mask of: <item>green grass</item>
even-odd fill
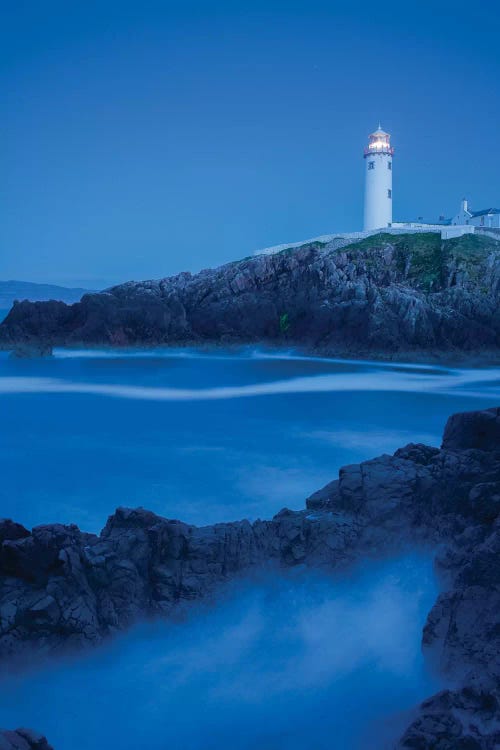
[[[382,233],[371,236],[345,247],[342,251],[361,258],[368,269],[373,270],[380,261],[379,255],[369,250],[379,250],[390,244],[395,248],[396,270],[416,287],[428,292],[436,291],[441,288],[452,263],[460,270],[465,271],[472,281],[480,282],[485,261],[491,252],[500,253],[500,243],[491,238],[470,234],[447,240],[442,240],[439,232],[426,232],[422,233],[395,234]],[[298,250],[309,249],[317,249],[325,247],[328,243],[319,241],[314,241],[295,247],[286,247],[277,254],[291,254]],[[286,333],[283,327],[280,316],[280,332]],[[251,256],[245,260],[252,260],[256,256]]]
[[[426,232],[395,235],[385,233],[369,237],[345,248],[349,252],[360,251],[364,254],[371,249],[379,249],[389,244],[395,248],[397,270],[417,286],[429,292],[441,288],[447,269],[452,262],[459,268],[467,272],[472,280],[478,281],[487,256],[493,251],[500,252],[500,244],[492,239],[476,235],[468,234],[461,237],[443,241],[438,232]],[[365,254],[366,263],[371,266],[376,261]]]
[[[329,243],[321,241],[314,241],[312,242],[307,242],[299,246],[292,246],[286,247],[276,253],[276,255],[289,254],[299,250],[308,249],[320,249],[324,247]],[[260,257],[260,254],[255,255],[247,256],[236,262],[240,262],[240,263],[255,259],[255,258]]]
[[[440,235],[436,233],[426,233],[412,236],[412,242],[406,241],[396,244],[396,264],[398,269],[402,274],[407,268],[407,277],[427,291],[431,291],[441,285],[446,260]]]
[[[324,247],[329,243],[320,241],[311,242],[305,243],[299,246],[292,246],[284,248],[276,254],[290,253],[301,250],[308,249],[320,249]]]
[[[466,270],[472,281],[480,282],[483,272],[485,259],[489,256],[492,251],[500,254],[500,243],[489,238],[476,235],[464,235],[461,237],[448,240],[443,243],[448,255],[449,259],[454,261],[459,268]]]
[[[347,246],[341,250],[349,251],[381,248],[389,244],[395,245],[397,241],[403,238],[412,238],[416,235],[411,234],[405,235],[395,235],[388,233],[380,233],[365,238]]]

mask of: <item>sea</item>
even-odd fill
[[[500,402],[500,369],[314,358],[295,352],[246,347],[236,350],[163,349],[140,351],[58,349],[47,359],[14,359],[0,352],[0,513],[29,527],[47,523],[77,523],[83,530],[98,533],[117,506],[145,507],[161,515],[200,525],[232,520],[270,518],[284,507],[300,509],[309,495],[336,477],[341,466],[391,452],[412,441],[439,446],[447,418],[454,412],[497,406]],[[171,748],[190,750],[220,748],[306,749],[388,748],[414,705],[442,685],[426,668],[420,646],[422,626],[439,588],[429,553],[415,549],[398,558],[359,568],[342,578],[300,569],[288,575],[250,579],[229,587],[218,601],[194,605],[180,621],[147,623],[88,654],[65,658],[0,680],[0,726],[32,726],[47,735],[56,750]]]

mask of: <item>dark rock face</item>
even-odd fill
[[[0,656],[4,659],[52,654],[93,645],[144,617],[169,614],[179,603],[207,595],[229,579],[263,565],[343,567],[361,557],[386,555],[419,543],[438,550],[436,562],[443,588],[428,617],[423,634],[423,647],[431,663],[457,686],[426,701],[399,744],[399,748],[475,748],[489,750],[498,747],[500,724],[500,465],[499,408],[451,416],[446,428],[441,449],[415,444],[364,463],[341,468],[338,478],[308,499],[305,511],[283,510],[270,521],[224,523],[200,528],[160,517],[143,509],[117,509],[99,536],[83,533],[75,526],[38,526],[30,532],[12,521],[0,522]]]
[[[52,746],[49,745],[45,737],[29,729],[17,729],[16,731],[0,730],[0,750],[53,750]]]
[[[408,749],[423,750],[433,749],[440,750],[497,750],[500,746],[500,707],[497,694],[468,687],[453,691],[446,690],[425,701],[420,707],[419,715],[406,731],[397,746],[398,750]]]
[[[455,414],[448,420],[443,437],[443,448],[450,449],[465,449],[496,450],[500,444],[500,408],[493,408],[479,413],[475,412],[468,414]]]
[[[52,356],[52,347],[46,343],[23,343],[21,344],[17,344],[11,353],[11,357],[17,359],[27,359]]]
[[[443,242],[437,234],[397,236],[379,235],[339,250],[334,242],[321,248],[318,242],[272,255],[261,255],[193,275],[186,273],[156,281],[126,283],[101,293],[85,294],[81,301],[69,306],[61,302],[17,303],[0,328],[0,345],[7,348],[35,342],[44,346],[85,344],[90,345],[131,346],[194,343],[250,343],[291,344],[332,353],[395,353],[417,351],[496,351],[500,346],[500,243],[483,237],[470,236]]]

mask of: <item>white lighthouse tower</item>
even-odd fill
[[[392,166],[394,150],[390,144],[390,135],[381,129],[380,123],[378,129],[369,136],[369,143],[364,152],[365,166],[365,192],[364,215],[364,230],[368,231],[390,226],[392,222]]]

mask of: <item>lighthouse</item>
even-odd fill
[[[365,192],[364,215],[364,231],[370,231],[392,225],[392,170],[394,149],[390,146],[390,135],[382,129],[380,125],[369,137],[368,147],[364,150],[365,168]]]

